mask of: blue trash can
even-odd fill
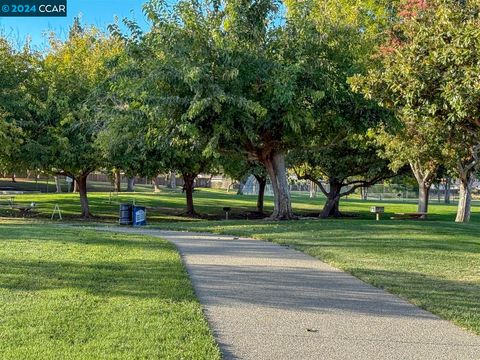
[[[132,223],[132,205],[128,204],[120,204],[119,213],[119,224],[122,225],[131,225]]]
[[[133,226],[143,226],[147,225],[146,218],[146,208],[141,206],[133,206],[132,213],[133,222]]]

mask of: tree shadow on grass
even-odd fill
[[[148,235],[111,233],[105,231],[101,231],[89,228],[57,227],[50,225],[43,226],[38,224],[31,224],[19,222],[20,223],[10,223],[7,225],[0,225],[0,235],[4,236],[7,241],[24,241],[57,242],[63,244],[67,244],[71,243],[78,244],[91,245],[112,246],[116,248],[128,248],[146,250],[156,250],[173,249],[174,247],[166,242],[156,238],[148,239]],[[94,235],[96,231],[99,235]]]
[[[85,263],[61,261],[42,261],[0,260],[0,287],[12,291],[35,291],[70,288],[81,290],[97,296],[106,297],[117,297],[154,298],[176,302],[187,301],[195,299],[188,277],[179,260],[161,260],[157,261],[133,260],[119,262],[95,262]]]

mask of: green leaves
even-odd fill
[[[24,168],[26,160],[20,148],[29,134],[22,128],[31,122],[32,118],[30,111],[31,107],[30,101],[32,97],[28,93],[32,75],[35,72],[37,64],[35,57],[27,46],[22,51],[15,51],[8,41],[0,36],[0,58],[2,59],[0,67],[0,151],[0,171],[9,171],[13,172]]]
[[[391,158],[422,158],[426,161],[450,162],[449,156],[441,156],[452,152],[443,150],[447,147],[452,147],[456,159],[451,159],[453,163],[468,154],[468,147],[480,141],[480,131],[474,120],[480,118],[478,82],[480,59],[480,36],[478,10],[478,3],[472,2],[465,6],[453,3],[434,1],[415,16],[396,25],[396,33],[401,41],[397,43],[395,50],[385,54],[382,59],[382,68],[378,71],[371,71],[367,77],[356,77],[351,80],[354,90],[361,90],[368,98],[373,97],[383,105],[392,109],[403,124],[403,130],[384,139],[387,146],[391,148]],[[400,146],[400,142],[405,142],[408,146]]]

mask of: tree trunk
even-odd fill
[[[197,175],[195,174],[183,174],[184,186],[184,188],[186,196],[186,215],[193,217],[198,214],[195,213],[193,200],[194,182]]]
[[[417,211],[420,213],[428,213],[429,199],[431,184],[430,184],[423,182],[419,182],[419,195]],[[426,218],[426,214],[425,216],[421,216],[421,218]]]
[[[176,189],[176,172],[172,172],[174,171],[170,172],[170,176],[169,183],[168,187],[172,189]]]
[[[365,201],[368,200],[368,187],[362,187],[360,191],[361,193],[361,199]]]
[[[57,175],[58,176],[54,176],[56,187],[56,193],[61,193],[62,191],[60,180],[59,176]]]
[[[444,200],[445,204],[450,204],[451,200],[450,201],[451,193],[451,177],[447,177],[445,181],[445,193]]]
[[[266,169],[271,180],[274,196],[274,210],[270,218],[273,220],[289,220],[296,219],[292,209],[290,193],[288,184],[284,153],[273,152],[261,160]]]
[[[76,179],[73,179],[73,188],[72,192],[77,193],[79,192],[79,187],[78,183]]]
[[[114,177],[114,183],[115,191],[117,192],[121,192],[121,175],[120,170],[115,170]]]
[[[78,187],[80,195],[80,200],[82,212],[82,217],[85,218],[91,218],[92,216],[91,212],[90,211],[88,199],[87,194],[87,175],[83,175],[79,177],[78,176],[77,181]]]
[[[331,179],[329,182],[330,187],[326,202],[322,211],[319,217],[323,219],[334,217],[341,217],[341,214],[339,210],[339,204],[342,187],[342,183],[335,179]]]
[[[128,181],[127,184],[127,192],[134,192],[135,190],[135,178],[133,177],[129,177],[127,181]]]
[[[153,187],[155,193],[157,193],[161,191],[159,185],[159,181],[158,176],[156,176],[152,179],[152,183]]]
[[[470,171],[466,172],[460,172],[460,184],[459,201],[457,211],[456,222],[461,223],[465,223],[469,222],[471,214],[472,187],[474,178],[473,172]]]
[[[418,204],[417,211],[427,213],[428,211],[428,205],[430,190],[433,181],[436,175],[437,169],[426,169],[418,162],[411,162],[410,165],[411,168],[419,187],[419,191]],[[426,218],[426,215],[420,217],[422,218]]]
[[[316,184],[312,181],[310,181],[310,190],[309,197],[312,198],[316,198],[316,192],[317,194],[316,188]]]
[[[259,185],[259,188],[257,200],[257,206],[256,211],[261,214],[265,213],[264,212],[264,197],[267,180],[265,176],[255,176],[256,179]]]

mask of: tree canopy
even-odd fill
[[[389,41],[381,50],[381,67],[371,70],[367,77],[356,76],[352,81],[355,89],[361,89],[367,98],[375,98],[380,104],[393,110],[400,123],[400,129],[396,128],[392,135],[384,135],[380,139],[387,147],[387,153],[396,163],[409,162],[421,186],[421,181],[428,182],[425,186],[429,188],[440,163],[448,164],[461,180],[461,199],[456,221],[468,221],[470,212],[471,181],[479,166],[478,162],[480,131],[479,113],[480,95],[478,81],[480,33],[479,20],[479,5],[477,1],[462,2],[437,0],[426,2],[409,2],[403,13],[404,17],[403,21],[396,23]]]

